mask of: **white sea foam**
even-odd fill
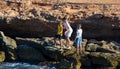
[[[32,65],[27,63],[10,63],[4,62],[6,63],[1,63],[0,65],[0,69],[57,69],[54,67],[42,66],[38,65],[40,66],[36,65]]]

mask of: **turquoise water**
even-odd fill
[[[6,63],[1,63],[0,65],[0,69],[57,69],[55,67],[43,66],[38,65],[34,65],[26,63],[12,63],[4,62]]]

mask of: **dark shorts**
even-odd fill
[[[62,37],[61,35],[57,34],[58,35],[54,36],[60,40]]]

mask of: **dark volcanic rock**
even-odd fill
[[[84,39],[83,42],[85,49],[82,54],[76,54],[75,49],[72,45],[72,50],[68,50],[63,48],[63,51],[60,51],[59,48],[59,42],[56,44],[58,44],[57,47],[53,46],[53,43],[54,41],[52,37],[44,37],[42,38],[37,39],[31,38],[32,39],[28,38],[27,39],[21,38],[17,39],[17,43],[18,41],[19,45],[22,44],[22,45],[26,43],[28,45],[33,48],[35,48],[35,49],[40,51],[45,56],[46,60],[51,61],[56,61],[58,62],[54,64],[57,64],[60,69],[66,68],[67,69],[79,69],[82,65],[82,67],[86,66],[91,67],[91,66],[95,66],[99,68],[116,68],[120,66],[120,62],[119,60],[120,56],[118,55],[120,55],[120,51],[115,49],[114,48],[115,47],[120,47],[116,45],[119,45],[119,43],[114,41],[110,42],[104,41],[98,41],[94,39],[88,40]],[[24,42],[19,43],[19,40],[30,41],[28,42],[22,43]],[[63,40],[62,39],[63,43],[63,45],[65,41]],[[71,44],[73,43],[72,41]],[[112,48],[113,46],[113,49]]]
[[[43,61],[41,62],[45,61],[46,61],[46,60],[41,53],[42,52],[40,52],[37,50],[29,46],[25,45],[20,45],[19,47],[18,45],[17,54],[18,52],[18,56],[20,60],[20,61],[29,62],[35,62],[33,63],[38,62],[40,62]]]

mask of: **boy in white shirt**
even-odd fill
[[[78,24],[77,30],[76,31],[76,35],[75,40],[76,50],[77,54],[82,52],[82,33],[81,24]]]

